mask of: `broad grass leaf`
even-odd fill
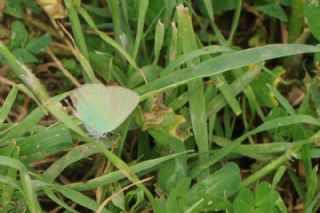
[[[43,190],[48,197],[54,202],[65,209],[66,210],[72,213],[77,213],[79,212],[73,209],[73,208],[68,206],[60,197],[56,196],[52,190],[48,187],[43,187]]]
[[[6,185],[11,187],[15,189],[21,190],[21,188],[18,181],[15,178],[9,177],[5,175],[0,175],[0,181],[2,184],[6,184]]]
[[[93,144],[84,144],[76,147],[71,150],[66,154],[50,165],[50,167],[45,170],[41,176],[41,179],[46,180],[46,182],[51,182],[55,180],[62,172],[63,170],[72,164],[83,159],[85,159],[90,156],[99,152],[99,151],[98,147]]]
[[[221,55],[210,59],[200,63],[196,65],[192,68],[181,70],[160,78],[156,80],[138,88],[135,91],[140,94],[142,99],[163,91],[165,91],[171,88],[175,88],[192,80],[211,76],[228,71],[229,70],[240,68],[246,66],[250,64],[254,64],[266,60],[298,54],[316,52],[320,52],[320,48],[315,46],[310,45],[298,44],[270,44],[272,45],[267,45],[234,52],[226,54]]]
[[[24,163],[29,163],[42,160],[48,156],[57,153],[61,152],[71,147],[73,143],[72,142],[72,138],[69,130],[65,126],[60,124],[61,125],[56,125],[50,128],[46,128],[41,130],[36,133],[29,136],[17,139],[17,144],[20,148],[20,155]]]
[[[62,195],[80,205],[88,209],[95,211],[98,209],[99,205],[97,202],[79,192],[65,187],[52,186],[51,189],[62,194]],[[110,213],[112,212],[104,208],[102,211],[104,213]]]
[[[84,184],[81,182],[75,183],[68,185],[69,188],[82,191],[86,190],[90,190],[96,188],[96,187],[106,185],[110,183],[124,179],[126,176],[122,173],[123,172],[119,170],[117,171],[111,172],[102,176],[95,178],[92,179],[88,181]],[[136,164],[129,167],[130,171],[137,173],[145,171],[151,172],[159,168],[158,166],[162,164],[164,162],[171,159],[184,154],[188,153],[188,151],[184,152],[183,152],[162,157],[150,160],[147,160]],[[60,162],[55,164],[55,170],[59,170],[61,173],[64,169],[60,169],[59,165],[61,164],[65,166],[65,165],[69,165],[68,158],[68,157],[63,158],[64,163]],[[52,169],[51,172],[48,171],[45,176],[46,178],[50,177],[50,174],[59,175],[60,173]],[[81,159],[83,158],[79,158],[79,160]]]
[[[217,54],[230,52],[234,51],[230,48],[225,46],[212,45],[210,46],[206,46],[202,48],[191,51],[187,53],[183,54],[179,56],[168,64],[162,71],[160,76],[164,76],[170,74],[170,73],[175,71],[175,69],[181,65],[201,56],[212,54]]]
[[[45,115],[43,108],[39,107],[38,107],[30,113],[20,122],[15,125],[5,134],[0,137],[0,144],[5,142],[13,138],[18,137],[23,135],[35,126]]]
[[[22,173],[27,173],[28,170],[27,169],[25,165],[20,161],[16,159],[9,157],[4,156],[0,156],[0,165],[6,166],[17,169],[18,170]]]

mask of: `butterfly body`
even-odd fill
[[[72,92],[70,96],[72,100],[76,112],[76,116],[82,121],[83,121],[85,126],[90,133],[95,136],[100,137],[118,127],[132,112],[136,107],[139,102],[139,96],[134,92],[128,89],[122,87],[116,86],[105,86],[102,84],[86,84],[77,89]]]

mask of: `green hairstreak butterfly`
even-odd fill
[[[70,96],[74,106],[76,115],[84,124],[90,134],[96,137],[100,137],[116,128],[129,116],[139,103],[139,98],[138,94],[128,89],[122,87],[116,86],[107,86],[97,83],[92,84],[86,84],[76,89],[72,92]]]

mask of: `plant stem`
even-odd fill
[[[36,96],[43,102],[47,101],[49,99],[49,95],[44,87],[41,83],[26,66],[17,60],[16,58],[2,42],[0,40],[0,53],[4,58],[12,69],[13,72],[21,79],[23,83],[27,85]]]
[[[287,154],[289,153],[286,153],[284,154],[269,164],[264,167],[260,170],[249,177],[242,182],[241,183],[239,187],[241,189],[245,187],[249,186],[258,180],[272,171],[276,169],[284,163],[290,159],[290,155]]]

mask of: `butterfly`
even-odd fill
[[[115,129],[131,114],[138,104],[140,98],[138,94],[126,88],[118,86],[106,86],[97,82],[92,84],[86,84],[76,89],[71,93],[70,97],[73,103],[75,110],[75,114],[84,124],[84,125],[91,135],[98,138],[103,136],[107,133]]]

